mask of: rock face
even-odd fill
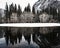
[[[56,7],[57,8],[57,6],[59,6],[60,5],[60,3],[59,3],[60,1],[57,1],[57,0],[40,0],[38,1],[33,5],[35,9],[35,13],[37,13],[38,9],[39,11],[42,11],[42,9],[45,9],[48,8],[49,5],[51,5],[52,7]],[[59,8],[59,7],[58,8]]]
[[[59,14],[60,10],[60,1],[56,0],[51,1],[53,0],[40,0],[36,2],[33,6],[35,10],[35,14],[39,14],[39,21],[42,23],[48,23],[46,22],[51,23],[56,23],[57,21],[57,24],[60,20],[60,12]],[[37,17],[36,16],[36,18],[37,18]]]

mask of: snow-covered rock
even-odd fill
[[[42,9],[46,9],[50,4],[52,7],[57,7],[58,4],[59,7],[60,3],[59,4],[60,1],[54,0],[39,0],[33,5],[35,9],[35,13],[37,13],[37,11],[42,11]],[[59,3],[57,3],[57,2],[58,2]],[[51,5],[52,4],[54,5]]]

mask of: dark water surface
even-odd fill
[[[39,34],[39,29],[38,28],[37,29],[35,27],[34,32],[32,31],[32,28],[27,28],[27,31],[26,28],[23,29],[23,28],[20,29],[20,28],[11,28],[11,30],[9,28],[6,29],[5,27],[6,30],[3,29],[0,29],[0,48],[60,48],[60,28],[54,30],[49,31],[47,30],[48,32],[50,32],[50,33],[45,34],[45,35],[41,34],[41,33]],[[45,30],[40,32],[44,32]],[[53,29],[52,27],[51,29]],[[19,30],[18,29],[19,29]]]
[[[14,43],[14,45],[13,45],[10,43],[10,40],[8,41],[8,45],[6,44],[6,38],[3,35],[4,35],[4,33],[2,33],[2,35],[0,35],[2,37],[0,38],[0,48],[39,48],[39,45],[35,43],[35,42],[32,40],[32,38],[31,38],[30,45],[27,40],[25,40],[24,36],[22,35],[22,37],[19,44],[19,39],[17,38],[17,43]],[[32,36],[31,37],[32,37]]]

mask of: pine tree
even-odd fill
[[[9,7],[9,14],[10,16],[12,12],[11,8],[11,4]]]
[[[27,8],[25,6],[24,11],[27,11]]]
[[[14,12],[14,9],[13,2],[10,6],[10,11],[13,12]]]
[[[12,10],[13,2],[10,6],[9,4],[9,17],[12,13]]]
[[[29,3],[27,7],[27,12],[31,12],[30,5]]]
[[[14,12],[17,12],[17,5],[15,3]]]
[[[29,12],[31,12],[30,4],[28,4],[28,6],[24,8],[24,11]]]
[[[40,13],[38,9],[37,11],[37,15],[41,14]]]
[[[6,11],[8,11],[8,4],[6,2]]]
[[[18,11],[18,15],[19,17],[22,12],[20,5],[18,5],[18,9],[17,13]]]
[[[6,20],[7,22],[8,14],[8,4],[6,2],[6,4],[5,10],[6,8],[5,12]]]
[[[12,13],[13,11],[14,13],[15,9],[13,5],[13,2],[10,6],[9,4],[9,20]]]
[[[33,5],[32,9],[32,13],[35,14],[35,9]]]

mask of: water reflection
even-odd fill
[[[57,32],[60,32],[60,29],[58,28],[57,29],[54,29],[52,31],[50,31],[50,33],[47,34],[42,34],[39,32],[40,30],[39,28],[9,28],[9,27],[4,28],[3,31],[1,31],[2,32],[1,34],[3,35],[1,35],[2,37],[0,38],[0,48],[51,48],[52,45],[55,45],[58,44],[58,41],[60,41],[59,36],[60,33]],[[50,28],[48,28],[50,30]],[[55,41],[56,43],[54,43]],[[27,31],[27,30],[29,30]],[[43,32],[45,32],[43,31]],[[59,40],[58,39],[59,39]]]

